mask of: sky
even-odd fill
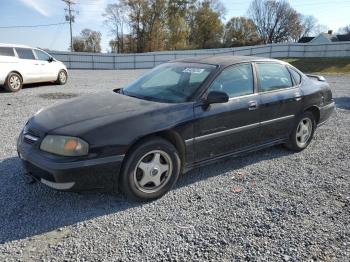
[[[10,26],[27,26],[49,24],[56,24],[65,22],[65,10],[66,4],[60,0],[0,0],[0,43],[7,43],[22,44],[54,50],[66,51],[69,47],[70,40],[68,24],[62,24],[43,27],[9,28],[3,28]],[[312,15],[317,19],[319,23],[326,26],[326,28],[336,31],[340,28],[350,24],[350,0],[289,0],[291,6],[300,13],[307,15]],[[73,35],[78,35],[84,28],[88,28],[102,32],[102,41],[101,43],[103,52],[107,52],[109,40],[113,38],[108,31],[108,27],[104,24],[102,14],[107,4],[115,2],[115,0],[75,0],[76,4],[72,7],[79,12],[73,25]],[[225,18],[227,20],[234,16],[245,16],[251,0],[222,0],[227,10]]]

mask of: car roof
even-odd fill
[[[4,43],[0,43],[0,47],[10,47],[17,48],[15,47],[22,48],[31,48],[32,50],[32,47],[24,45],[16,44],[10,44]]]
[[[220,66],[226,66],[238,63],[247,62],[269,61],[275,61],[273,62],[283,63],[282,61],[274,59],[261,57],[247,56],[243,56],[225,55],[227,56],[221,55],[213,55],[209,56],[202,56],[192,57],[174,60],[170,62],[176,62],[195,63],[199,63],[215,65]]]

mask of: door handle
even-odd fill
[[[249,103],[249,105],[248,109],[251,110],[256,110],[258,107],[258,105],[256,101],[249,101],[248,105]]]
[[[300,101],[302,98],[301,94],[298,92],[297,91],[294,95],[294,100],[296,101]]]

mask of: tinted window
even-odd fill
[[[13,48],[9,47],[0,47],[0,55],[3,56],[14,56],[14,52]]]
[[[293,78],[294,78],[296,84],[300,84],[301,80],[301,76],[297,71],[292,68],[289,68]]]
[[[172,68],[168,68],[163,71],[162,71],[155,75],[151,78],[144,82],[142,85],[143,88],[150,87],[161,87],[164,85],[169,86],[178,84],[181,74],[178,73],[172,70]]]
[[[260,91],[269,91],[278,89],[291,87],[293,86],[290,74],[286,67],[284,65],[271,63],[258,63],[257,66],[259,75],[260,85]]]
[[[167,102],[174,103],[190,101],[194,93],[208,76],[215,68],[215,66],[192,63],[167,63],[157,67],[137,80],[127,87],[122,90],[125,95],[134,96],[143,99],[162,102]]]
[[[40,60],[48,61],[50,57],[48,54],[39,50],[35,50],[36,55],[39,61]]]
[[[230,98],[232,97],[236,97],[251,94],[254,92],[254,85],[252,67],[250,64],[242,64],[244,65],[239,65],[231,67],[226,69],[215,79],[210,88],[210,91],[222,91],[228,94]]]
[[[30,59],[34,60],[35,58],[33,53],[31,49],[23,48],[16,48],[16,51],[19,57],[19,58],[24,59]]]

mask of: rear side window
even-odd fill
[[[289,67],[292,77],[294,78],[295,82],[297,85],[301,83],[301,76],[297,71],[292,68]]]
[[[0,47],[0,56],[15,56],[14,51],[12,47]]]
[[[16,48],[16,51],[19,57],[19,58],[24,59],[28,59],[35,60],[35,58],[32,50],[27,48]]]
[[[275,63],[258,63],[257,66],[259,78],[260,86],[260,91],[263,92],[276,90],[286,88],[292,87],[293,85],[292,81],[291,76],[287,68],[283,65]]]

